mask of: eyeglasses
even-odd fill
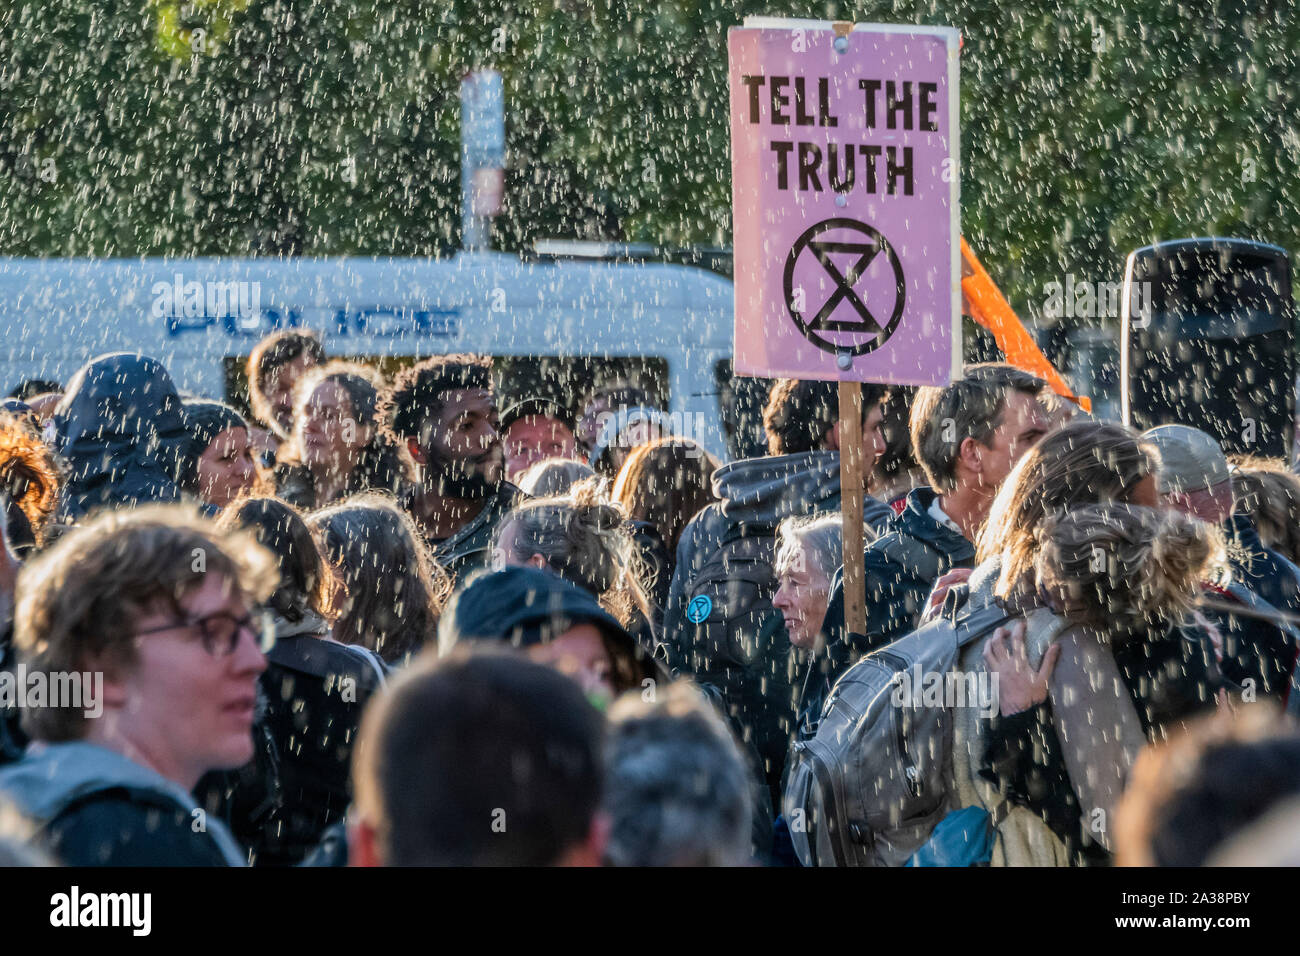
[[[0,481],[0,493],[6,494],[11,501],[20,501],[26,497],[32,485],[32,478],[29,470],[20,465],[13,464],[6,468]]]
[[[274,642],[274,628],[270,625],[266,614],[247,613],[239,617],[226,611],[200,617],[184,618],[159,626],[136,632],[137,637],[179,628],[197,628],[205,651],[215,657],[225,657],[234,653],[242,633],[246,631],[256,639],[260,650],[267,651]]]

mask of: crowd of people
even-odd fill
[[[768,455],[724,464],[690,438],[665,433],[666,416],[639,382],[597,380],[582,398],[505,396],[488,357],[433,356],[386,379],[368,366],[331,359],[314,333],[286,329],[261,342],[248,358],[249,415],[211,397],[183,394],[157,359],[122,352],[93,358],[69,382],[25,382],[0,416],[0,768],[0,862],[81,865],[833,865],[851,843],[908,865],[1055,865],[1261,863],[1287,858],[1300,835],[1300,734],[1293,727],[1300,610],[1300,481],[1283,462],[1228,459],[1211,436],[1175,422],[1143,433],[1092,418],[1029,374],[999,362],[973,365],[946,388],[860,387],[869,484],[863,491],[864,575],[844,574],[839,405],[835,382],[775,381],[762,416]],[[903,717],[871,760],[832,760],[827,735],[853,701],[864,664],[910,660],[943,644],[956,674],[997,689],[987,709],[936,699],[935,756]],[[871,801],[897,769],[922,817]],[[848,597],[865,598],[865,625],[855,626]]]

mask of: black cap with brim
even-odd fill
[[[640,676],[660,677],[657,666],[620,622],[600,605],[593,595],[552,572],[530,567],[513,567],[479,575],[460,591],[446,610],[439,625],[439,648],[444,655],[455,644],[469,641],[504,642],[520,647],[543,644],[581,624],[590,624],[598,628],[608,641],[611,649],[624,655]]]

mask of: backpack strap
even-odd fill
[[[683,589],[683,594],[687,596],[693,594],[701,579],[705,577],[711,566],[732,545],[746,539],[775,537],[775,526],[765,523],[738,522],[727,523],[724,531],[710,541],[707,536],[702,543],[705,548],[703,558],[694,563]]]
[[[871,545],[872,549],[882,554],[888,561],[911,571],[918,577],[932,581],[938,578],[943,571],[946,555],[919,538],[895,530],[879,538]]]
[[[766,537],[776,537],[776,526],[768,522],[750,522],[738,521],[731,524],[716,545],[715,551],[720,551],[728,545],[743,538]]]
[[[821,795],[822,805],[821,809],[826,828],[827,835],[836,867],[843,868],[848,866],[841,840],[841,822],[840,817],[843,805],[836,785],[835,776],[820,756],[810,747],[804,746],[804,756],[812,771]],[[822,865],[818,859],[816,834],[808,843],[814,866]],[[827,801],[831,801],[832,805],[827,807]]]
[[[956,646],[962,648],[991,632],[1016,616],[996,604],[989,604],[971,609],[965,614],[957,618],[953,623]]]
[[[941,607],[939,617],[955,625],[958,618],[969,600],[970,590],[968,583],[961,582],[952,586],[946,594]]]

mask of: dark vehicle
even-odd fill
[[[1294,321],[1289,260],[1284,248],[1241,239],[1201,238],[1159,243],[1136,250],[1128,257],[1122,299],[1123,319],[1121,349],[1123,422],[1142,430],[1168,423],[1188,424],[1215,436],[1228,454],[1244,453],[1287,458],[1292,444],[1295,377]]]

